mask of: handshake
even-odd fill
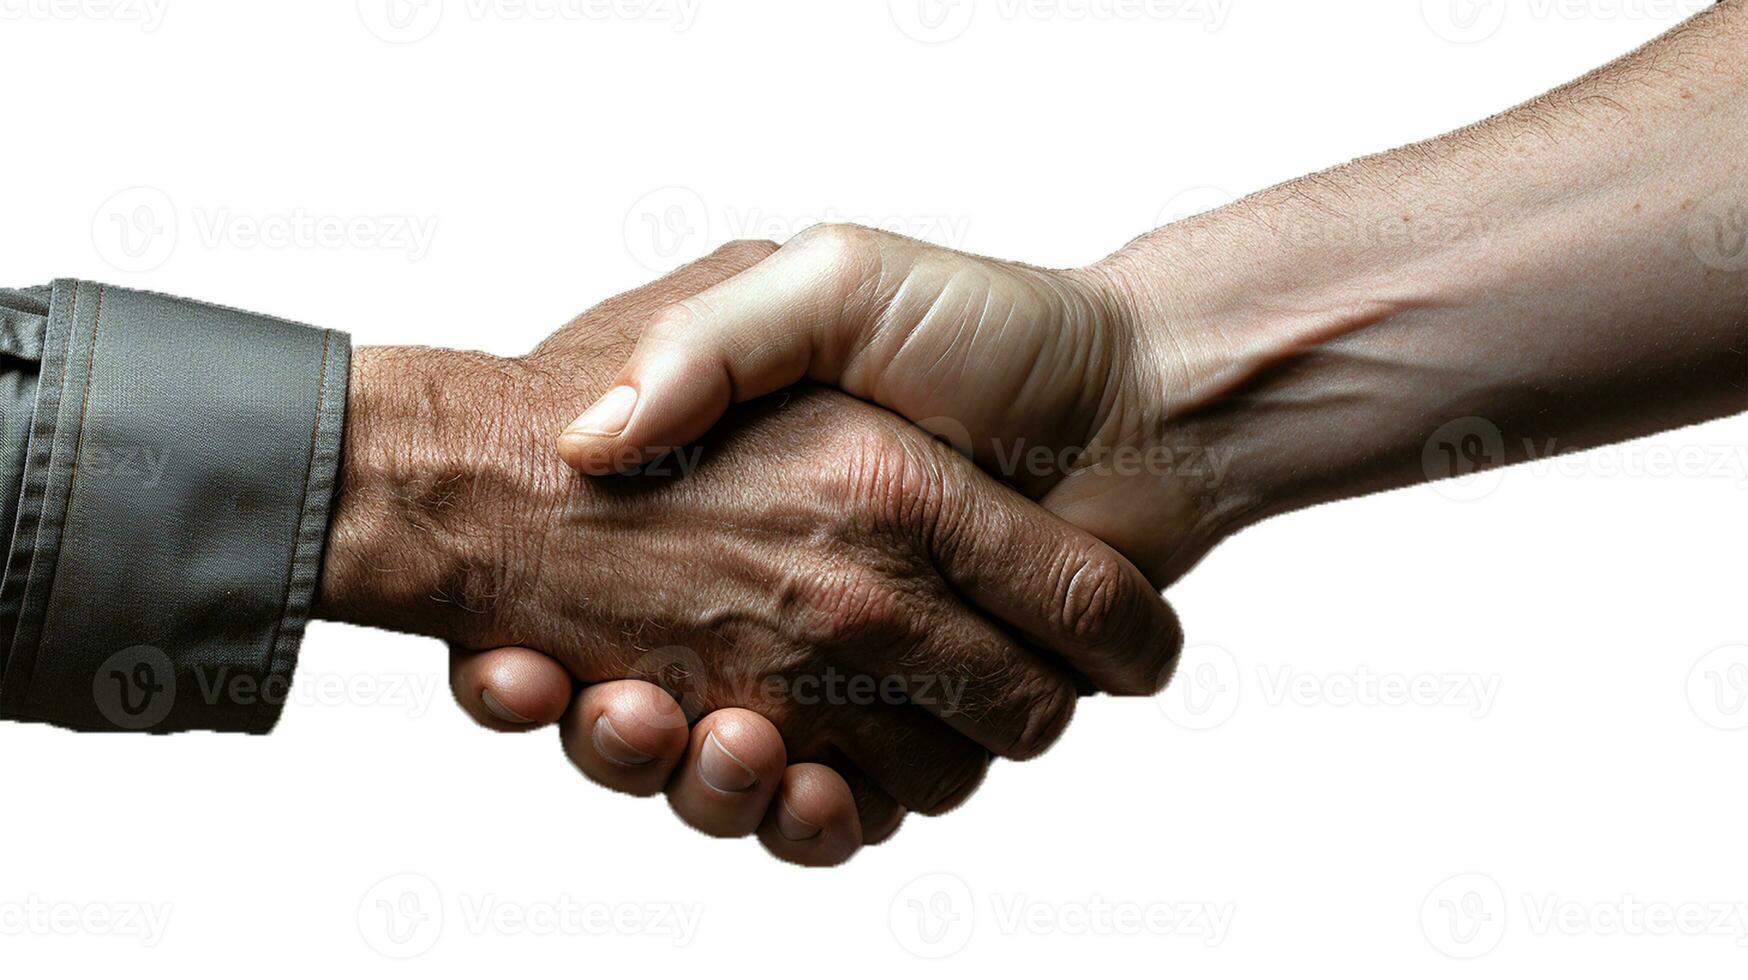
[[[355,351],[341,484],[321,582],[320,616],[443,636],[454,645],[452,681],[458,701],[486,726],[514,732],[561,719],[565,752],[590,779],[631,794],[665,792],[684,821],[715,836],[758,835],[780,858],[831,865],[892,833],[907,810],[940,814],[973,793],[993,757],[1031,758],[1060,737],[1082,692],[1152,695],[1170,679],[1181,633],[1158,591],[1230,530],[1217,488],[1170,465],[1202,435],[1175,422],[1165,396],[1188,390],[1173,335],[1105,270],[1055,273],[975,259],[854,227],[819,227],[785,246],[744,241],[580,316],[522,359],[409,347]]]
[[[354,356],[340,478],[315,611],[323,617],[435,635],[453,644],[453,689],[475,719],[506,731],[560,721],[566,753],[589,778],[631,794],[666,793],[680,818],[711,835],[758,836],[781,859],[831,865],[892,834],[907,810],[940,814],[974,792],[993,757],[1035,757],[1063,733],[1080,694],[1150,695],[1169,682],[1181,635],[1160,591],[1235,531],[1291,510],[1523,460],[1549,446],[1562,453],[1742,412],[1748,291],[1741,213],[1748,194],[1734,153],[1748,129],[1748,19],[1729,0],[1644,49],[1524,107],[1437,140],[1349,164],[1153,232],[1087,268],[1055,271],[973,257],[858,227],[820,226],[782,246],[742,242],[584,314],[520,359],[416,348],[361,348]]]

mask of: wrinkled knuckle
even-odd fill
[[[1134,604],[1129,598],[1130,580],[1119,560],[1111,555],[1094,553],[1075,556],[1068,564],[1060,605],[1060,627],[1068,637],[1090,649],[1100,651],[1121,647],[1134,632]]]
[[[901,597],[881,575],[859,568],[805,575],[790,588],[788,619],[796,625],[799,640],[811,649],[835,649],[847,646],[891,643],[905,632],[905,613]]]
[[[877,232],[863,226],[846,223],[823,223],[810,226],[795,236],[790,245],[797,249],[814,252],[824,256],[842,258],[852,258],[876,245]]]
[[[844,289],[867,280],[879,269],[883,252],[884,233],[858,225],[836,223],[815,225],[801,232],[785,248],[796,252],[823,282],[837,284]]]
[[[1052,677],[1043,688],[1032,693],[1024,709],[1024,725],[1003,755],[1006,759],[1023,760],[1034,758],[1042,754],[1058,741],[1072,719],[1077,701],[1077,692],[1066,679]]]
[[[864,520],[871,530],[902,533],[932,530],[933,523],[941,514],[946,495],[938,468],[920,454],[886,433],[865,430],[854,435],[843,451],[844,466],[838,469],[843,481],[841,490],[854,512]]]

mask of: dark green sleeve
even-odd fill
[[[79,281],[59,281],[49,287],[0,294],[0,540],[6,547],[0,594],[0,716],[82,729],[174,731],[192,728],[265,733],[279,716],[316,586],[339,460],[350,350],[345,334],[164,296]]]

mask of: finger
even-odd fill
[[[527,731],[556,722],[570,704],[574,683],[570,674],[556,661],[534,650],[518,647],[508,647],[476,652],[451,647],[450,682],[457,703],[481,725],[499,731]]]
[[[855,766],[840,751],[834,753],[829,765],[845,782],[850,789],[862,831],[863,846],[875,846],[889,839],[898,829],[907,813],[906,809],[884,790],[870,777]]]
[[[616,384],[563,432],[558,445],[566,462],[585,473],[602,474],[624,469],[699,439],[733,403],[769,393],[807,377],[834,383],[877,316],[863,285],[879,279],[881,239],[858,230],[826,226],[803,234],[761,263],[721,283],[669,306],[650,322]]]
[[[1101,689],[1115,694],[1152,695],[1168,683],[1182,645],[1181,631],[1173,609],[1135,566],[1106,544],[1065,522],[1008,488],[988,479],[965,458],[934,441],[930,450],[950,474],[943,482],[950,489],[940,515],[931,528],[929,547],[944,577],[962,596],[1043,648],[1056,652]]]
[[[782,860],[803,866],[818,867],[838,865],[848,860],[863,844],[854,795],[843,777],[827,766],[815,763],[790,765],[783,773],[780,787],[758,831],[760,841],[770,853]]]
[[[907,809],[930,815],[946,812],[970,796],[985,776],[991,758],[988,751],[929,714],[912,706],[888,709],[837,708],[833,739],[839,751],[873,782]]]
[[[889,679],[902,686],[905,701],[938,722],[930,726],[919,719],[912,724],[892,725],[889,720],[874,729],[914,740],[916,749],[938,745],[955,735],[966,744],[955,758],[968,762],[967,751],[974,749],[1013,759],[1033,759],[1052,745],[1067,727],[1079,696],[1075,678],[1046,655],[1022,643],[974,609],[942,583],[938,595],[917,597],[923,608],[913,619],[928,626],[919,638],[907,640],[901,656],[886,661],[930,667],[885,674],[874,686],[884,694]],[[951,787],[912,787],[913,792],[903,793],[886,786],[908,809],[934,813],[946,799],[935,792]],[[874,777],[882,775],[866,766],[867,759],[851,757]]]
[[[592,781],[617,791],[639,796],[655,795],[664,788],[686,751],[689,727],[679,706],[661,687],[641,681],[625,680],[597,684],[584,688],[562,721],[560,738],[567,756]]]
[[[760,825],[776,791],[786,764],[785,748],[778,731],[767,719],[747,709],[725,708],[708,715],[693,728],[686,757],[667,788],[671,806],[686,823],[714,837],[740,837],[753,833]]]

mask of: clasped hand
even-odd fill
[[[1145,574],[1111,546],[1072,524],[1127,504],[1067,473],[1018,472],[1005,484],[928,431],[853,395],[890,390],[904,415],[949,414],[988,451],[1007,438],[1086,445],[1134,423],[1130,410],[1083,386],[1085,373],[1116,370],[1091,296],[1073,308],[1042,279],[985,284],[991,301],[1064,306],[1008,312],[1016,327],[992,351],[933,350],[949,325],[922,319],[841,363],[847,393],[804,386],[731,410],[724,393],[690,385],[687,363],[662,383],[643,382],[641,406],[607,440],[604,456],[648,465],[635,474],[577,475],[554,452],[557,432],[569,460],[601,460],[566,422],[595,400],[656,353],[709,355],[689,342],[687,319],[712,304],[738,302],[798,261],[860,263],[829,228],[774,254],[771,244],[741,243],[582,315],[522,359],[413,348],[364,348],[357,353],[342,484],[322,590],[328,614],[357,622],[439,634],[453,643],[456,697],[482,724],[513,731],[563,718],[564,748],[587,776],[626,793],[666,793],[682,820],[717,836],[759,835],[775,854],[803,864],[833,864],[890,834],[907,810],[938,814],[967,798],[994,756],[1024,760],[1060,736],[1081,690],[1150,695],[1167,683],[1181,641],[1173,615]],[[748,400],[811,374],[785,369],[735,389]],[[917,274],[955,281],[928,251]],[[1077,330],[1071,351],[1055,330]]]

